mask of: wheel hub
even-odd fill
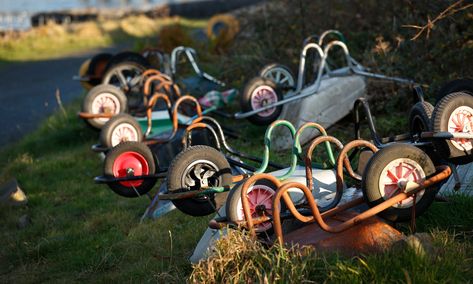
[[[270,104],[274,103],[278,101],[277,95],[274,90],[270,87],[265,85],[261,86],[260,86],[253,91],[251,98],[251,106],[254,110],[262,108]],[[267,117],[271,115],[275,112],[276,108],[277,107],[275,107],[262,111],[257,114],[262,117]]]
[[[134,172],[135,172],[133,168],[127,168],[126,171],[126,175],[129,176],[134,176]]]
[[[258,204],[255,208],[255,210],[258,216],[262,216],[265,215],[266,210],[266,206],[263,204],[259,205]]]
[[[449,118],[448,123],[448,131],[454,133],[466,133],[471,134],[473,130],[473,109],[469,107],[465,106],[460,106],[453,111]],[[471,140],[463,138],[457,139],[452,139],[452,145],[459,150],[464,151],[469,151],[473,148],[473,144]]]
[[[218,167],[213,163],[207,160],[197,160],[190,164],[186,169],[182,178],[182,184],[189,190],[199,190],[213,186],[218,186],[219,182],[218,177],[214,175],[218,172]]]
[[[386,165],[381,174],[379,182],[379,188],[381,196],[386,200],[393,197],[401,192],[405,192],[409,181],[412,182],[418,183],[425,179],[425,175],[424,171],[416,161],[406,158],[400,158],[392,161]],[[407,208],[412,206],[414,202],[413,197],[409,197],[392,206],[396,208]],[[420,200],[425,191],[423,190],[418,192],[416,202]]]

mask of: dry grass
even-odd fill
[[[419,253],[418,247],[393,247],[388,253],[348,258],[339,256],[335,253],[329,254],[321,254],[311,247],[282,247],[278,245],[266,248],[261,244],[251,239],[247,234],[231,230],[228,236],[217,241],[214,254],[208,260],[203,260],[194,266],[188,282],[195,283],[318,283],[322,282],[339,283],[389,283],[393,282],[422,283],[444,283],[449,282],[458,283],[469,281],[473,275],[473,260],[471,251],[473,247],[472,241],[463,242],[458,240],[465,237],[464,233],[449,233],[435,228],[432,232],[433,240],[433,250],[427,254]]]
[[[120,20],[100,19],[95,22],[89,22],[66,25],[60,25],[53,23],[49,23],[45,26],[34,28],[24,32],[9,32],[0,38],[0,61],[16,61],[37,60],[62,56],[69,53],[91,48],[96,47],[108,46],[115,43],[123,41],[149,39],[152,45],[156,46],[158,34],[161,29],[166,26],[179,24],[188,28],[201,28],[205,26],[206,20],[188,20],[177,17],[154,19],[142,15],[126,17]]]

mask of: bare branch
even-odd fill
[[[436,22],[440,20],[453,15],[463,10],[469,9],[469,8],[473,7],[473,3],[469,4],[463,5],[464,0],[458,0],[458,1],[449,6],[432,20],[428,15],[427,23],[423,26],[415,25],[403,25],[402,27],[408,28],[412,28],[418,30],[416,34],[410,40],[415,40],[421,36],[425,31],[426,35],[426,38],[429,38],[431,31],[434,27]]]

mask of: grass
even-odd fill
[[[319,253],[311,247],[295,247],[284,248],[277,245],[268,249],[241,232],[231,231],[228,236],[217,242],[216,247],[217,251],[213,257],[196,265],[190,277],[190,282],[197,283],[240,283],[244,282],[267,283],[317,283],[321,282],[340,283],[396,283],[400,282],[411,283],[464,283],[470,281],[473,275],[472,262],[472,250],[471,235],[468,243],[459,239],[463,234],[452,235],[440,230],[434,230],[432,234],[433,238],[433,250],[427,255],[417,253],[412,247],[400,247],[392,249],[383,254],[371,255],[362,255],[357,257],[347,258],[334,253],[328,254]]]
[[[190,273],[191,267],[186,261],[194,246],[205,229],[208,218],[190,218],[179,212],[174,212],[158,221],[147,220],[141,224],[139,220],[149,202],[146,198],[130,200],[118,197],[105,187],[92,183],[92,177],[101,173],[101,161],[89,148],[95,141],[97,133],[84,125],[74,114],[78,104],[68,107],[67,115],[57,114],[47,120],[37,132],[27,137],[19,144],[3,151],[2,156],[2,181],[15,176],[30,200],[25,208],[0,207],[1,228],[0,263],[0,282],[93,281],[108,282],[116,280],[123,281],[163,280],[170,279],[175,282]],[[31,219],[31,225],[24,229],[19,229],[17,225],[18,219],[25,214]]]
[[[194,218],[175,211],[157,220],[146,220],[140,224],[140,218],[149,202],[146,198],[126,199],[113,194],[106,186],[93,184],[92,178],[102,173],[102,161],[88,148],[96,141],[98,133],[88,128],[74,116],[80,105],[79,100],[66,108],[66,114],[57,113],[45,121],[38,130],[17,143],[0,152],[0,184],[15,176],[30,199],[26,207],[0,207],[0,282],[153,282],[180,283],[185,281],[214,283],[229,282],[357,282],[417,282],[424,283],[467,282],[473,279],[472,259],[473,201],[471,197],[455,197],[448,203],[434,203],[425,214],[418,219],[418,231],[431,233],[434,240],[434,253],[425,258],[410,250],[392,250],[384,254],[347,258],[333,254],[320,254],[311,249],[281,248],[277,246],[267,249],[240,234],[233,234],[218,244],[218,256],[193,267],[186,261],[206,227],[210,217]],[[406,75],[428,83],[427,100],[434,102],[435,88],[448,79],[471,74],[471,65],[460,67],[462,62],[470,62],[472,53],[467,39],[472,27],[466,24],[472,16],[467,12],[447,21],[457,32],[448,32],[452,27],[438,24],[429,40],[408,41],[409,33],[399,25],[417,23],[427,15],[434,15],[437,8],[425,1],[391,6],[390,2],[362,1],[303,1],[306,9],[302,18],[295,1],[279,0],[258,17],[242,16],[242,31],[232,47],[215,53],[210,46],[196,45],[202,69],[239,88],[263,65],[272,61],[285,62],[295,68],[302,36],[329,28],[338,28],[346,34],[353,56],[374,70],[393,75]],[[412,101],[407,91],[395,85],[371,82],[369,92],[378,130],[384,136],[406,130],[406,116]],[[264,128],[251,125],[244,121],[221,120],[228,125],[232,125],[241,131],[243,139],[231,140],[230,144],[241,151],[261,155]],[[118,30],[117,35],[125,31],[141,41],[136,45],[151,44],[154,40],[140,33],[156,32],[155,26],[145,19],[145,26],[136,25],[138,19],[130,19],[124,24],[110,23],[102,29]],[[39,48],[34,52],[13,47],[24,40],[25,46],[32,46],[35,39],[20,39],[9,51],[0,45],[0,58],[15,60],[40,59],[35,55],[50,56],[59,51]],[[347,143],[352,137],[352,121],[348,117],[327,132]],[[25,228],[18,227],[18,218],[27,215],[32,223]],[[271,153],[271,161],[286,162],[288,155]],[[103,44],[115,41],[114,36],[105,35]],[[185,26],[203,26],[202,22],[190,21]],[[398,47],[395,43],[397,34],[405,39]],[[238,110],[234,104],[228,112]],[[385,41],[391,48],[378,50],[386,45]],[[439,8],[446,2],[438,0]],[[400,227],[407,234],[409,229]],[[448,52],[439,52],[448,47]]]
[[[104,47],[119,43],[132,41],[139,46],[146,45],[151,45],[155,46],[158,40],[156,36],[163,27],[178,24],[183,26],[186,30],[190,30],[198,28],[202,28],[206,25],[206,20],[194,20],[184,19],[177,17],[153,19],[143,16],[130,16],[119,20],[113,20],[101,19],[96,22],[89,22],[65,25],[60,25],[52,23],[41,27],[34,28],[25,32],[11,32],[0,38],[0,62],[7,62],[40,60],[60,57],[72,53],[82,51],[93,48]]]

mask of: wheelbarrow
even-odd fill
[[[337,146],[340,151],[337,162],[336,177],[332,182],[337,188],[331,204],[335,205],[339,203],[343,194],[343,180],[344,168],[351,178],[360,182],[364,200],[372,207],[379,208],[374,211],[370,211],[392,221],[407,221],[423,213],[434,200],[441,181],[448,177],[454,168],[445,166],[453,162],[458,163],[472,162],[471,152],[466,152],[473,138],[473,134],[467,125],[472,124],[473,98],[468,94],[461,92],[457,92],[447,95],[437,103],[431,125],[443,125],[437,131],[419,132],[388,139],[380,139],[377,134],[366,101],[361,99],[359,104],[365,107],[374,144],[367,141],[358,139],[349,143],[345,147],[335,137],[323,136],[314,139],[308,149],[306,157],[306,184],[303,191],[307,198],[306,190],[313,188],[313,180],[311,162],[312,153],[317,145],[329,141]],[[354,156],[359,148],[364,148],[371,152],[376,153],[366,162],[357,161],[362,168],[363,177],[353,171],[350,164],[343,160]],[[266,225],[275,209],[273,204],[269,202],[255,210],[253,203],[249,202],[249,209],[253,217],[257,217],[257,223]],[[411,130],[419,131],[428,121],[416,121],[415,114],[418,110],[418,105],[426,103],[422,101],[416,104],[411,111]],[[246,216],[245,220],[248,220],[248,214],[243,207],[235,207],[231,202],[227,202],[227,221],[232,218],[228,218],[228,211],[239,211]],[[430,177],[435,174],[436,166],[442,168],[441,178],[434,178],[430,184]],[[355,111],[356,123],[356,134],[359,139],[359,113]],[[291,191],[291,203],[300,203],[300,198],[294,198],[294,191]],[[443,160],[432,155],[429,147],[433,147],[437,153]],[[249,200],[252,199],[250,190],[241,194]],[[266,179],[268,175],[261,175],[260,178],[252,178],[252,182]],[[450,129],[446,129],[448,122],[439,123],[445,118],[450,118]],[[281,183],[265,182],[269,185],[280,187]],[[430,185],[437,184],[435,188],[422,191]],[[402,193],[406,195],[402,198],[390,199]],[[457,147],[455,151],[443,151],[447,148]],[[401,140],[400,137],[410,137],[415,140]],[[229,221],[238,224],[242,224],[246,221]],[[350,202],[351,206],[355,206],[360,202]],[[256,184],[248,181],[247,188],[251,185]],[[366,155],[358,155],[366,160]],[[324,200],[312,193],[320,201]],[[301,188],[301,186],[293,186],[292,188]],[[318,213],[325,212],[319,208]],[[385,207],[377,207],[381,203]],[[336,207],[332,206],[330,212]],[[372,213],[365,216],[373,216]],[[458,151],[461,147],[462,152]]]
[[[292,90],[296,90],[296,79],[291,69],[287,66],[283,64],[277,63],[270,63],[262,68],[259,73],[259,77],[262,77],[271,80],[283,89],[283,91]],[[320,35],[320,37],[317,35],[311,35],[304,39],[302,46],[303,48],[308,44],[312,42],[316,43],[322,47],[327,37],[334,36],[346,44],[346,40],[342,33],[336,30],[327,30]],[[318,69],[320,62],[314,62],[314,68],[313,72],[316,73]],[[324,68],[330,68],[330,61]],[[307,77],[308,72],[304,72]],[[360,63],[353,62],[357,65]],[[304,59],[307,61],[307,58]]]
[[[140,53],[128,51],[122,52],[115,55],[101,53],[88,60],[82,64],[78,76],[74,76],[73,79],[78,80],[89,89],[99,84],[111,84],[119,87],[126,92],[135,88],[140,81],[139,77],[144,70],[153,69],[157,70],[167,75],[174,80],[178,80],[177,71],[177,65],[184,54],[196,74],[196,78],[189,77],[181,82],[185,84],[186,81],[197,84],[191,93],[201,96],[209,91],[225,87],[225,83],[221,81],[201,70],[196,61],[196,51],[189,47],[180,46],[173,49],[171,55],[167,55],[156,49],[146,49]],[[202,85],[206,85],[205,89]]]
[[[159,178],[167,177],[166,172],[173,168],[168,163],[183,150],[189,147],[204,148],[209,155],[224,149],[233,156],[229,161],[232,165],[252,169],[252,167],[237,160],[235,156],[257,161],[262,161],[256,157],[239,152],[230,147],[226,142],[222,128],[215,119],[200,115],[189,125],[172,131],[171,137],[161,141],[154,139],[143,142],[126,142],[119,144],[108,152],[104,162],[104,175],[94,178],[97,183],[106,183],[116,193],[125,197],[137,197],[147,194],[154,186]],[[190,215],[207,215],[214,212],[216,206],[220,206],[225,200],[226,194],[221,194],[218,199],[208,196],[196,201],[200,204],[199,212],[192,212],[192,207]],[[205,173],[216,169],[200,167],[200,182],[210,184],[217,183],[221,180]],[[196,104],[199,113],[201,113],[195,98],[187,97]],[[178,118],[174,110],[173,114],[174,122]],[[216,167],[223,167],[219,163],[210,165]],[[200,128],[207,130],[193,133]],[[274,167],[278,167],[276,164],[268,163]],[[226,159],[224,167],[228,165]],[[182,97],[181,101],[187,98]]]
[[[237,205],[239,201],[238,193],[241,187],[241,181],[252,175],[266,171],[269,164],[269,155],[272,131],[279,126],[287,127],[294,138],[294,145],[291,155],[291,163],[289,167],[281,170],[277,175],[279,179],[284,180],[298,170],[298,157],[302,151],[299,141],[300,136],[307,128],[317,128],[323,135],[327,135],[325,131],[320,125],[313,123],[308,123],[296,131],[292,124],[286,121],[279,120],[272,123],[267,129],[265,134],[263,159],[259,168],[248,169],[247,173],[236,175],[232,175],[229,164],[227,163],[232,161],[222,153],[208,147],[201,146],[191,147],[182,152],[174,159],[168,172],[167,185],[167,189],[169,193],[160,195],[158,199],[165,200],[172,200],[176,207],[187,214],[199,211],[198,204],[192,204],[194,200],[204,197],[210,194],[214,195],[230,191],[227,201],[231,199]],[[257,200],[260,198],[264,199],[274,193],[274,189],[268,188],[264,184],[255,186],[253,194]],[[202,176],[211,177],[220,182],[208,183],[203,183],[195,176]],[[332,163],[335,162],[330,148],[327,148]],[[238,214],[232,214],[232,218],[239,219]],[[323,165],[314,165],[319,168],[323,168]],[[200,174],[195,174],[196,169]],[[202,171],[203,167],[207,171]],[[188,208],[193,208],[192,212]]]
[[[186,95],[181,97],[172,105],[168,95],[161,93],[155,93],[149,100],[145,117],[132,117],[131,115],[122,113],[112,117],[104,126],[101,130],[100,135],[100,143],[93,146],[92,149],[97,152],[104,152],[116,146],[120,143],[130,141],[138,142],[147,141],[159,141],[162,143],[172,140],[174,136],[180,128],[186,127],[194,122],[194,120],[200,121],[201,117],[205,113],[198,102],[194,97]],[[179,108],[185,103],[191,102],[195,107],[196,116],[190,117],[183,115]],[[159,100],[165,102],[166,110],[152,111]],[[189,112],[191,110],[185,109]]]
[[[361,128],[361,110],[363,110],[367,121],[373,143],[380,148],[386,147],[389,143],[398,142],[408,143],[423,149],[435,163],[443,163],[464,164],[472,162],[473,158],[472,152],[473,148],[473,97],[468,93],[463,91],[450,93],[443,96],[437,103],[435,107],[423,99],[422,93],[418,91],[417,94],[419,100],[411,109],[409,113],[409,133],[397,135],[385,138],[380,138],[376,130],[368,102],[364,99],[358,99],[355,103],[354,113],[355,123],[355,138],[360,140],[361,136],[360,130]],[[451,168],[455,173],[455,169]]]
[[[260,77],[256,77],[247,84],[242,94],[240,103],[242,111],[233,115],[236,119],[247,118],[255,124],[266,125],[275,120],[281,113],[283,105],[309,96],[319,94],[321,90],[321,84],[330,78],[339,77],[345,77],[351,75],[388,80],[406,84],[413,84],[413,80],[395,77],[391,77],[379,74],[371,73],[364,67],[351,57],[348,49],[345,43],[339,40],[334,40],[323,46],[325,37],[330,34],[342,35],[336,31],[328,31],[319,40],[320,44],[311,42],[305,44],[300,55],[299,68],[295,90],[291,90],[283,96],[284,91],[282,87],[273,81]],[[305,85],[306,57],[309,50],[314,50],[320,58],[320,63],[314,81],[308,85]],[[328,65],[329,52],[337,47],[341,48],[344,53],[346,66],[333,70]],[[319,107],[324,110],[325,105]],[[346,96],[351,96],[347,93]]]
[[[134,90],[132,94],[127,95],[122,90],[115,86],[106,84],[96,86],[89,91],[84,99],[82,106],[82,111],[77,115],[81,118],[85,119],[88,124],[95,128],[100,129],[111,117],[120,113],[128,113],[135,116],[144,116],[146,112],[149,95],[156,90],[177,97],[181,95],[180,90],[176,84],[175,86],[167,75],[163,74],[156,70],[151,69],[145,71],[139,76],[140,82],[138,86],[140,86],[139,90]]]
[[[447,179],[451,172],[449,167],[445,165],[434,168],[428,156],[419,149],[411,145],[403,144],[394,144],[378,151],[372,158],[370,167],[381,166],[381,176],[374,175],[367,170],[362,177],[362,188],[363,196],[324,212],[320,211],[309,187],[304,184],[296,182],[286,182],[282,183],[271,175],[265,174],[256,175],[247,180],[243,186],[241,194],[246,222],[242,224],[248,228],[254,237],[256,233],[255,224],[272,220],[277,240],[283,246],[284,240],[281,219],[293,217],[304,223],[315,223],[323,230],[335,234],[344,232],[357,225],[362,226],[366,220],[378,214],[400,217],[404,218],[409,217],[413,219],[428,207],[434,198],[427,198],[435,195],[440,181]],[[247,197],[248,187],[262,179],[268,181],[278,188],[272,201],[272,216],[259,216],[255,218],[250,210],[251,205]],[[342,184],[343,178],[343,162],[350,147],[362,146],[371,148],[375,146],[367,141],[355,140],[345,146],[337,160],[337,184]],[[307,206],[303,208],[296,206],[287,191],[297,189],[302,191],[305,197]],[[352,213],[350,217],[344,220],[337,216],[342,215],[345,211],[366,202],[370,208],[358,214]],[[388,183],[379,179],[384,176],[401,174],[403,178],[394,183],[390,177]],[[338,144],[335,138],[327,136],[314,141],[311,146],[324,140],[330,140]],[[318,240],[306,240],[300,244],[317,243]],[[382,238],[385,232],[380,231],[376,233],[378,238]],[[303,240],[309,236],[298,236],[297,240]],[[337,192],[343,192],[342,186],[337,186]],[[330,243],[326,238],[318,241]],[[395,186],[396,190],[386,190]],[[352,239],[346,239],[345,242],[350,243]],[[282,212],[282,204],[286,206]],[[344,236],[351,237],[353,233]],[[379,195],[384,191],[385,195]]]
[[[195,133],[191,136],[187,134],[189,125],[178,125],[177,110],[181,102],[188,100],[195,102],[198,116],[192,123],[196,123],[203,118],[200,108],[195,98],[188,96],[183,96],[174,107],[172,129],[162,137],[153,137],[143,142],[130,141],[118,143],[117,145],[107,152],[104,162],[104,175],[95,178],[96,183],[105,183],[116,193],[125,197],[138,197],[147,194],[154,186],[159,178],[164,178],[169,166],[169,161],[192,142],[185,139],[191,139],[194,144],[215,145],[218,141],[213,140],[211,136],[204,132],[199,132]],[[132,127],[126,131],[118,132],[126,137],[130,137]],[[123,129],[129,123],[124,123],[118,129]],[[214,129],[209,129],[211,133]]]
[[[199,81],[199,86],[204,86],[207,81],[208,93],[198,93],[206,89],[196,90],[189,89],[194,96],[199,97],[203,97],[201,103],[205,106],[210,107],[209,97],[212,101],[212,105],[214,105],[215,97],[223,101],[227,102],[235,97],[237,93],[235,88],[221,92],[217,90],[225,85],[224,84],[208,74],[200,70],[194,58],[195,50],[183,47],[174,48],[171,58],[171,70],[169,75],[154,69],[146,69],[148,68],[136,61],[130,62],[120,62],[112,66],[108,72],[104,75],[102,84],[91,89],[84,100],[79,116],[85,119],[92,126],[96,128],[101,128],[106,121],[112,116],[119,113],[127,112],[133,115],[139,115],[144,113],[146,104],[146,96],[153,92],[153,84],[166,82],[170,82],[170,86],[165,85],[167,94],[171,95],[173,100],[180,96],[181,92],[173,80],[176,76],[177,69],[176,64],[180,54],[184,53],[191,63]],[[159,90],[159,88],[154,88],[154,91]],[[218,106],[214,106],[211,110],[215,109]]]

